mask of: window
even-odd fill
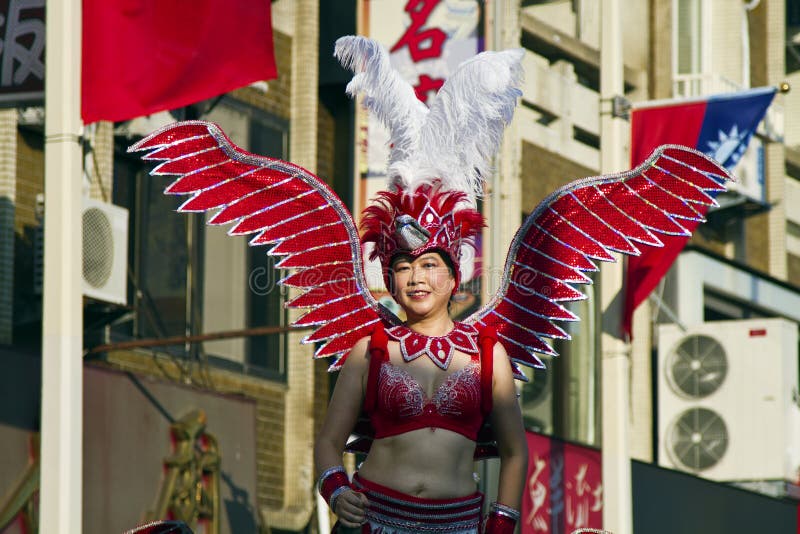
[[[521,408],[526,429],[593,446],[599,445],[600,376],[599,372],[600,358],[598,341],[597,306],[593,284],[578,288],[590,297],[585,300],[561,303],[582,319],[577,322],[556,322],[571,336],[570,340],[553,339],[552,346],[560,357],[539,356],[547,368],[543,370],[522,369],[531,381],[521,385]]]
[[[705,27],[709,21],[707,11],[710,3],[702,0],[673,0],[673,69],[674,91],[676,97],[690,97],[705,94],[705,74],[710,62],[708,56],[710,49],[710,28]]]
[[[129,262],[132,276],[129,301],[133,308],[133,320],[119,326],[113,330],[119,337],[150,338],[184,335],[186,331],[187,277],[187,228],[188,220],[175,214],[176,198],[163,195],[163,189],[168,184],[163,177],[152,177],[147,174],[148,168],[137,158],[129,157],[118,153],[114,164],[114,202],[129,209]]]
[[[130,209],[130,251],[131,275],[130,302],[133,308],[132,319],[114,327],[115,338],[157,338],[233,331],[266,326],[282,326],[287,324],[282,293],[277,283],[281,275],[273,269],[274,259],[267,254],[269,247],[249,247],[248,242],[253,236],[230,238],[227,234],[229,227],[205,226],[205,220],[214,214],[178,214],[175,209],[188,198],[162,194],[171,179],[147,174],[152,166],[125,154],[121,145],[115,160],[114,202]],[[158,349],[181,357],[205,355],[211,363],[266,377],[281,379],[285,374],[285,334],[276,334],[221,339],[190,345],[199,354],[187,354],[184,344]],[[204,119],[218,123],[238,146],[253,153],[284,159],[288,157],[288,124],[262,111],[226,97]]]
[[[281,274],[273,268],[277,258],[267,255],[268,247],[249,247],[248,256],[248,267],[247,320],[248,327],[288,324],[283,304],[283,289],[277,284]],[[286,338],[285,334],[270,334],[262,336],[254,336],[247,339],[246,355],[248,364],[282,376],[285,372]],[[286,132],[270,121],[252,120],[250,124],[250,151],[257,154],[286,159]]]
[[[675,74],[696,74],[702,72],[702,62],[700,37],[701,33],[701,15],[700,0],[677,0],[675,47],[676,51],[676,65]]]
[[[231,225],[206,227],[204,243],[204,279],[202,283],[204,305],[202,314],[203,332],[215,332],[287,325],[283,294],[277,283],[281,276],[274,268],[275,259],[268,255],[269,246],[250,247],[247,243],[257,235],[232,237],[226,235]],[[288,124],[262,110],[226,97],[207,115],[207,119],[219,124],[236,145],[252,153],[275,158],[288,159]],[[286,334],[274,333],[204,342],[204,349],[209,358],[220,364],[241,366],[246,372],[269,378],[281,379],[285,376]]]
[[[703,308],[705,322],[727,320],[735,320],[755,318],[762,318],[774,316],[756,308],[750,303],[744,302],[707,289],[704,293]]]

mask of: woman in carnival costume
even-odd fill
[[[274,244],[269,254],[282,257],[275,267],[296,270],[281,283],[302,290],[287,306],[312,309],[293,324],[317,328],[303,342],[320,344],[315,356],[336,356],[330,370],[341,370],[315,450],[319,490],[344,526],[375,533],[512,533],[516,527],[527,468],[527,452],[513,378],[525,379],[518,364],[544,368],[536,353],[555,354],[543,338],[569,338],[556,322],[579,319],[559,303],[585,298],[573,285],[591,282],[584,272],[597,270],[594,261],[614,261],[611,251],[637,255],[641,246],[662,246],[657,234],[689,235],[680,220],[701,220],[704,208],[715,203],[710,192],[723,190],[727,171],[699,152],[680,146],[660,146],[644,164],[629,172],[578,180],[554,192],[526,218],[511,244],[501,284],[493,298],[461,323],[448,315],[449,299],[459,286],[461,257],[485,225],[475,203],[519,96],[523,51],[484,52],[463,63],[440,90],[430,109],[416,98],[412,87],[390,67],[388,54],[378,43],[358,36],[338,39],[334,55],[356,74],[346,89],[352,95],[363,94],[363,104],[390,129],[389,187],[364,211],[361,236],[350,213],[335,193],[316,176],[290,163],[247,153],[234,146],[216,125],[196,120],[170,125],[137,143],[130,150],[148,150],[145,159],[163,161],[152,173],[180,176],[165,192],[192,196],[178,210],[189,212],[217,211],[208,224],[233,224],[230,235],[256,234],[250,245]],[[380,260],[387,289],[405,313],[404,322],[377,301],[367,289],[361,246],[370,244],[370,258]],[[483,499],[473,477],[473,461],[496,453],[500,457],[498,496],[482,520]],[[370,453],[351,479],[341,465],[344,449]],[[369,424],[358,422],[363,412]]]

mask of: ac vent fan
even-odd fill
[[[668,357],[667,366],[668,381],[676,393],[693,398],[703,398],[715,392],[723,383],[728,372],[728,359],[724,349],[718,341],[707,335],[698,334],[685,337]]]
[[[689,409],[680,414],[668,432],[668,450],[676,464],[680,464],[686,469],[697,472],[711,468],[720,461],[727,451],[729,443],[729,435],[727,427],[723,419],[715,411],[698,407]]]
[[[114,237],[112,225],[107,214],[99,208],[89,208],[83,212],[82,224],[83,230],[83,279],[94,288],[101,288],[107,284],[111,276],[114,263],[114,250],[113,241]]]

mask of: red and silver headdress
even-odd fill
[[[338,39],[334,55],[356,74],[346,89],[353,96],[363,94],[363,104],[388,128],[390,135],[390,156],[388,164],[389,190],[380,193],[374,203],[365,210],[362,226],[364,243],[374,243],[370,259],[379,259],[384,269],[384,281],[388,279],[388,267],[392,257],[399,253],[408,253],[415,256],[437,248],[448,255],[456,270],[457,286],[463,247],[472,246],[483,225],[483,220],[474,202],[483,192],[483,179],[491,174],[491,163],[501,141],[504,127],[511,120],[520,92],[522,50],[482,53],[461,64],[440,90],[430,109],[418,99],[412,87],[391,67],[388,52],[377,42],[360,37],[349,36]]]
[[[460,281],[460,266],[463,246],[474,246],[474,240],[483,226],[483,216],[471,206],[464,206],[468,194],[460,191],[441,191],[437,184],[426,184],[413,191],[401,190],[380,192],[374,203],[365,210],[361,225],[364,232],[362,242],[374,244],[369,260],[379,259],[383,267],[384,281],[388,288],[389,266],[392,257],[405,252],[415,257],[433,250],[439,250],[448,256],[455,268],[456,288]]]

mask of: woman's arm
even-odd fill
[[[368,353],[369,337],[358,341],[349,354],[342,369],[339,374],[323,425],[316,441],[314,451],[315,465],[318,477],[331,468],[342,465],[342,455],[348,438],[353,430],[362,407],[366,380],[369,367]],[[345,526],[355,527],[365,521],[366,497],[353,491],[344,491],[335,501],[334,511]]]
[[[493,403],[491,415],[491,422],[497,442],[501,464],[499,480],[497,502],[519,511],[527,472],[528,454],[522,419],[509,357],[501,344],[496,343],[494,347],[493,372]]]

